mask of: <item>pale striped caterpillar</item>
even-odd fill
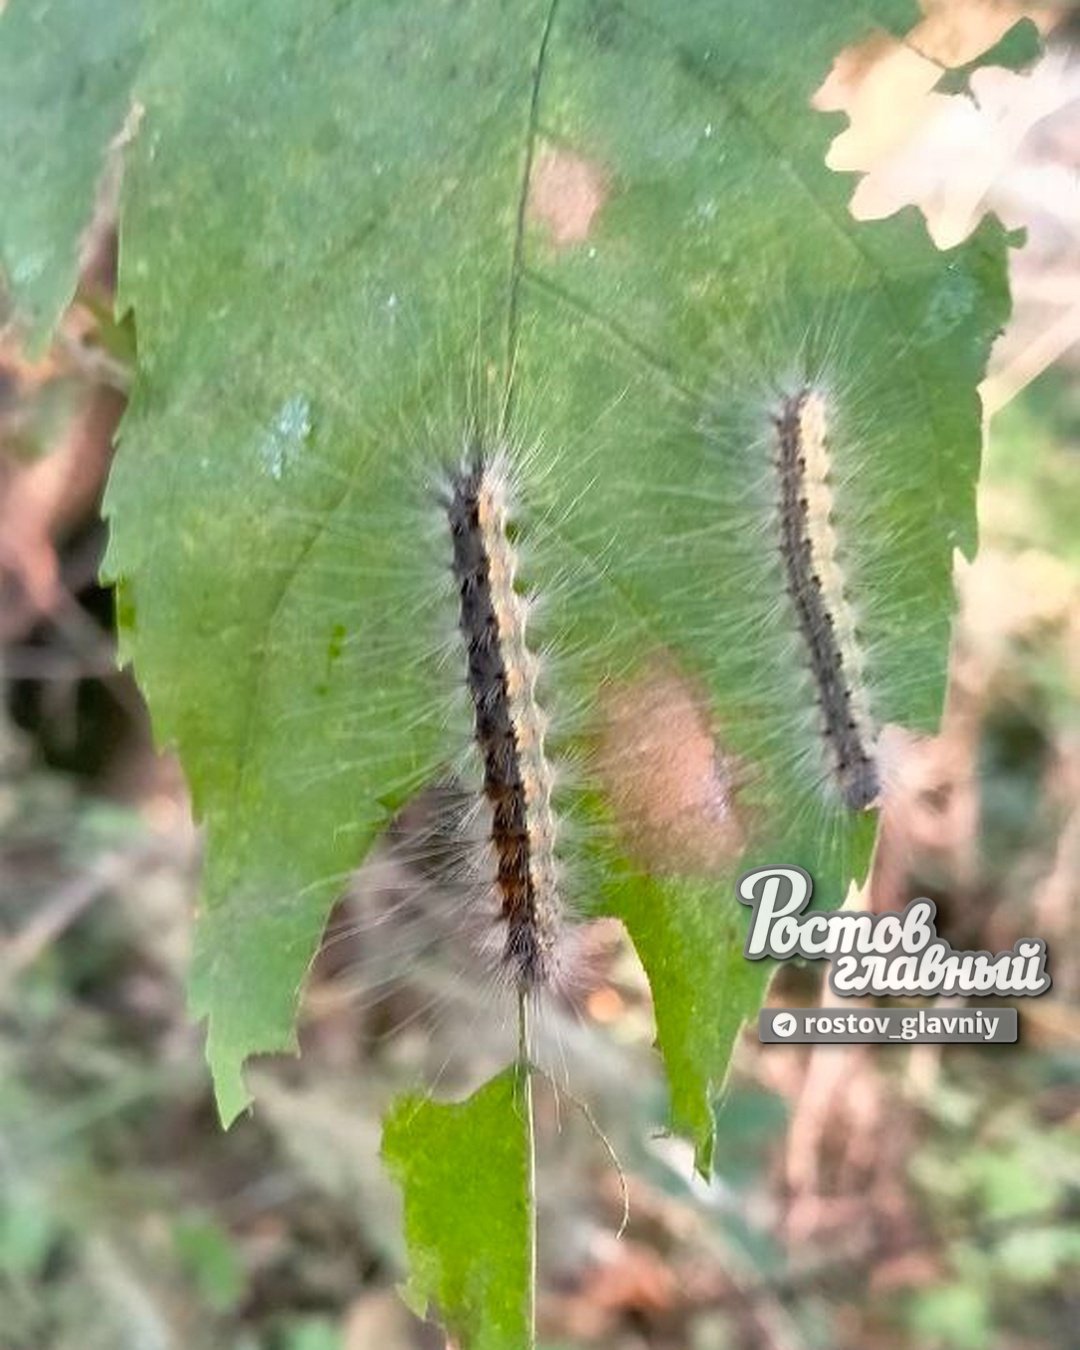
[[[580,536],[579,557],[611,541],[612,574],[633,608],[623,648],[657,634],[695,690],[715,741],[725,806],[748,860],[796,857],[814,873],[823,893],[842,894],[852,875],[863,870],[875,823],[872,811],[893,778],[890,727],[932,728],[940,711],[941,659],[947,641],[950,538],[944,528],[939,479],[954,470],[934,439],[940,434],[906,352],[907,336],[855,287],[834,299],[793,291],[788,302],[758,313],[746,343],[734,345],[721,330],[702,355],[698,389],[646,366],[624,394],[621,442],[602,448],[620,468],[602,488],[607,517],[593,510],[594,532]],[[663,859],[663,873],[701,874],[700,857],[682,846]],[[605,368],[593,357],[590,376],[619,391],[627,361],[613,357]],[[633,855],[655,872],[655,849],[630,811]],[[587,472],[570,461],[563,485],[570,496],[588,489]],[[587,358],[583,343],[564,354],[567,380]],[[614,645],[624,633],[610,633],[597,606],[595,629]],[[781,428],[792,472],[781,478]],[[725,854],[715,849],[715,873],[723,872]],[[804,599],[820,587],[820,605]],[[878,362],[881,347],[896,359]]]
[[[791,599],[815,684],[824,735],[833,755],[835,775],[845,804],[857,811],[874,804],[881,788],[873,748],[873,728],[862,678],[863,662],[838,560],[831,491],[826,402],[821,392],[808,386],[783,399],[774,419],[778,446],[776,462],[780,498],[779,543]]]

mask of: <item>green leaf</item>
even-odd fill
[[[732,1046],[745,1018],[759,1006],[773,963],[747,961],[743,955],[743,914],[735,905],[719,903],[715,884],[660,882],[646,878],[633,878],[611,894],[612,909],[623,919],[644,965],[654,999],[658,1041],[669,1077],[672,1125],[697,1143],[696,1166],[706,1177],[711,1173],[714,1126],[712,1099],[724,1079]]]
[[[137,0],[9,0],[0,22],[0,244],[0,262],[6,284],[27,323],[31,342],[39,348],[47,339],[73,295],[77,283],[80,239],[90,221],[96,188],[105,168],[107,146],[122,129],[131,101],[131,85],[140,50],[141,7]]]
[[[980,423],[976,386],[1007,307],[1003,232],[993,221],[948,255],[935,251],[916,212],[859,225],[847,213],[850,183],[823,165],[835,124],[807,106],[838,51],[878,22],[899,33],[918,16],[914,5],[893,0],[858,7],[805,0],[771,24],[752,0],[633,7],[608,0],[314,3],[156,0],[150,55],[137,92],[147,112],[125,187],[121,292],[138,317],[140,368],[107,501],[126,640],[162,740],[178,746],[209,841],[193,988],[226,1121],[248,1101],[240,1070],[248,1054],[289,1047],[300,986],[333,898],[395,808],[459,761],[470,731],[463,712],[448,715],[448,686],[461,681],[433,654],[433,635],[454,631],[454,599],[418,559],[428,536],[413,507],[433,460],[458,453],[470,415],[520,453],[528,584],[551,599],[537,638],[555,651],[552,738],[567,706],[591,726],[603,695],[667,661],[704,698],[749,840],[738,865],[653,867],[598,787],[574,832],[595,864],[583,907],[623,916],[649,973],[677,1124],[695,1134],[702,1165],[711,1152],[711,1094],[722,1082],[734,1033],[759,1003],[762,973],[743,964],[734,871],[780,860],[805,866],[829,905],[865,870],[875,822],[830,803],[813,698],[767,517],[769,385],[823,372],[843,413],[835,447],[845,557],[859,609],[877,720],[932,729],[944,694],[954,548],[972,553]],[[570,725],[569,751],[591,744]]]
[[[419,1317],[433,1309],[467,1350],[521,1350],[532,1343],[532,1150],[529,1076],[514,1066],[492,1079],[462,1104],[438,1103],[419,1095],[398,1099],[384,1122],[383,1158],[403,1190],[411,1273],[404,1297]]]

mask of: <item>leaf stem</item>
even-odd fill
[[[528,1350],[535,1346],[537,1269],[537,1231],[535,1139],[530,1042],[529,997],[525,988],[518,988],[518,1055],[517,1064],[525,1128],[527,1133],[527,1162],[526,1199],[529,1240],[529,1269],[527,1318],[529,1330]]]

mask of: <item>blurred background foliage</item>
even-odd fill
[[[970,97],[935,94],[934,43],[951,54],[1015,19],[1019,5],[932,4],[920,51],[885,49],[838,66],[821,101],[848,109],[853,123],[835,147],[838,165],[863,170],[854,207],[869,216],[914,200],[941,244],[961,236],[987,208],[1029,232],[1012,263],[1016,310],[982,393],[992,415],[980,501],[982,551],[956,578],[961,599],[949,703],[940,736],[907,748],[887,808],[867,902],[881,910],[930,893],[953,944],[999,949],[1030,933],[1048,940],[1054,991],[1023,1006],[1018,1047],[764,1047],[745,1037],[718,1120],[717,1177],[708,1187],[693,1178],[689,1146],[656,1133],[666,1114],[644,978],[614,926],[597,930],[587,986],[548,1019],[575,1094],[587,1099],[624,1167],[632,1217],[620,1240],[621,1182],[595,1130],[564,1092],[539,1092],[541,1329],[544,1349],[1047,1350],[1077,1344],[1080,1286],[1080,370],[1080,70],[1070,23],[1045,7],[1034,14],[1057,37],[1033,73],[979,72]],[[454,1057],[493,1058],[468,985],[431,960],[402,962],[384,987],[366,936],[374,897],[416,882],[392,842],[356,879],[336,914],[307,992],[300,1059],[263,1060],[251,1072],[258,1108],[226,1134],[217,1125],[198,1029],[189,1023],[183,995],[199,844],[175,763],[154,753],[134,682],[112,668],[111,599],[94,580],[104,540],[97,509],[123,398],[131,335],[107,320],[116,248],[106,212],[89,247],[80,291],[52,350],[30,362],[9,325],[0,344],[0,1341],[1,1350],[405,1350],[443,1342],[402,1308],[393,1289],[403,1272],[396,1193],[378,1165],[379,1115],[392,1094],[437,1070],[451,1089]],[[807,1003],[820,996],[819,971],[785,968],[769,1001]]]

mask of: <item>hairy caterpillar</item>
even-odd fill
[[[890,723],[918,732],[936,726],[940,710],[951,601],[950,562],[956,540],[950,483],[971,449],[944,445],[917,354],[920,332],[904,330],[868,275],[856,265],[840,286],[815,291],[812,271],[797,279],[760,278],[760,289],[778,297],[774,306],[745,312],[754,297],[733,297],[729,315],[676,377],[656,354],[602,342],[584,324],[559,344],[550,379],[567,390],[549,412],[549,438],[575,435],[575,411],[605,398],[620,402],[620,419],[593,425],[588,463],[570,455],[559,462],[564,491],[577,507],[568,530],[573,562],[602,558],[614,585],[578,583],[574,604],[588,607],[589,630],[622,671],[644,672],[673,665],[692,689],[714,741],[713,756],[741,866],[785,856],[812,870],[823,895],[842,896],[853,875],[863,876],[878,805],[892,778]],[[723,875],[736,853],[694,847],[699,826],[674,815],[664,831],[641,828],[642,806],[617,784],[607,791],[630,836],[628,848],[651,871]],[[651,734],[662,757],[683,721],[647,697],[618,697],[618,719],[623,726],[656,715]],[[545,336],[554,335],[569,306],[553,295],[542,316]],[[660,781],[630,754],[638,782]],[[668,800],[693,798],[676,783]],[[596,464],[608,465],[603,483],[595,484]],[[659,860],[661,834],[673,844]]]
[[[872,725],[862,682],[862,662],[854,620],[845,595],[832,516],[825,399],[819,390],[807,387],[784,399],[774,417],[778,443],[777,470],[780,490],[779,545],[787,577],[787,590],[794,607],[817,689],[824,734],[834,757],[836,774],[845,803],[855,811],[867,807],[877,798],[880,785],[872,747]]]
[[[469,691],[475,714],[475,735],[483,758],[483,790],[492,811],[491,842],[494,850],[501,917],[506,926],[503,957],[519,986],[526,990],[550,982],[557,951],[560,903],[555,860],[555,820],[552,805],[552,772],[544,752],[545,721],[536,701],[537,664],[526,643],[526,604],[515,588],[516,558],[507,533],[506,484],[498,462],[477,449],[452,476],[445,505],[453,544],[453,570],[460,594],[460,626],[466,644]]]
[[[368,431],[381,452],[350,473],[324,452],[336,414],[333,404],[312,404],[302,417],[271,414],[273,456],[264,433],[252,435],[269,481],[290,487],[266,514],[280,545],[302,552],[303,567],[291,580],[265,639],[267,655],[304,671],[305,696],[281,700],[272,730],[289,744],[289,790],[350,802],[353,816],[334,839],[344,865],[318,882],[326,891],[347,894],[324,934],[317,999],[329,997],[328,971],[338,997],[368,1008],[380,1036],[421,1016],[426,1024],[463,1011],[473,1031],[455,1036],[450,1070],[439,1060],[420,1077],[458,1091],[476,1075],[462,1060],[488,1038],[512,1055],[516,994],[548,1004],[532,1016],[535,1054],[544,1059],[554,1028],[561,1042],[573,1034],[563,1015],[582,997],[588,957],[575,920],[593,889],[580,816],[581,732],[586,722],[578,644],[558,633],[561,608],[580,585],[555,537],[565,508],[557,488],[563,451],[537,445],[528,401],[520,400],[513,433],[504,430],[500,396],[471,353],[424,381],[423,395],[403,406],[372,407]],[[231,895],[229,903],[285,925],[307,896],[274,878],[257,893]],[[326,755],[326,727],[348,750]],[[269,550],[261,566],[272,577],[284,568]],[[284,445],[286,425],[306,432]],[[370,859],[355,879],[351,870],[367,852]],[[426,989],[418,1006],[407,987]]]

